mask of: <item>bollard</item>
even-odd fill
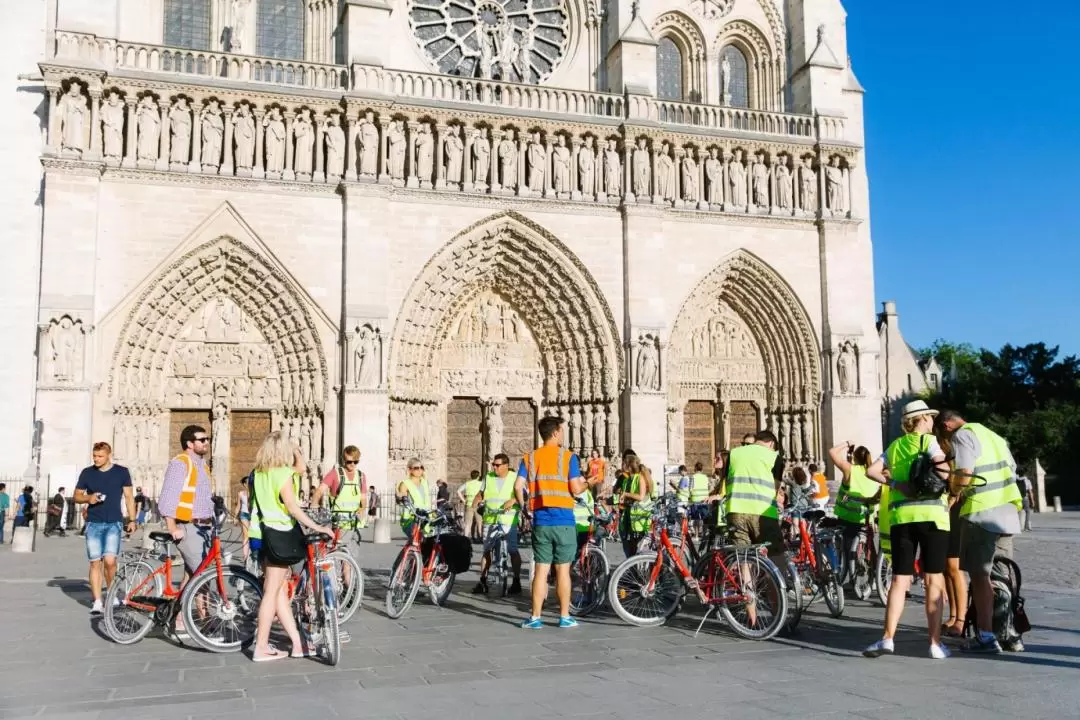
[[[13,528],[12,537],[12,552],[23,553],[28,553],[33,551],[33,528],[24,526]]]
[[[1053,501],[1054,512],[1058,513],[1062,512],[1062,507],[1061,500],[1060,496],[1054,496]]]
[[[376,544],[388,544],[391,540],[392,521],[387,518],[377,518],[374,525],[374,535],[373,542]]]

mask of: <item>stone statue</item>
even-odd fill
[[[514,36],[515,25],[508,21],[503,27],[501,33],[498,63],[500,70],[500,79],[505,82],[513,82],[515,78],[513,74],[513,63],[518,60],[519,50],[519,46]]]
[[[504,131],[503,137],[498,146],[498,156],[500,164],[500,179],[502,187],[513,190],[517,188],[518,158],[518,150],[514,130],[510,129]]]
[[[404,121],[396,120],[391,123],[388,132],[388,147],[390,175],[392,179],[399,180],[403,179],[405,170],[406,138]]]
[[[787,156],[780,156],[776,161],[774,173],[777,194],[776,205],[781,208],[790,210],[793,206],[792,201],[792,185],[791,172],[787,164]]]
[[[662,142],[660,151],[656,158],[656,195],[665,200],[670,200],[674,199],[674,163],[668,152],[668,142]]]
[[[855,392],[854,382],[856,374],[856,358],[852,343],[848,341],[841,346],[837,361],[837,377],[840,394],[847,395]]]
[[[697,202],[699,198],[698,175],[698,165],[692,154],[692,151],[688,151],[682,162],[682,187],[683,199],[688,202]]]
[[[720,205],[723,201],[723,185],[722,181],[723,171],[723,166],[718,157],[718,149],[715,147],[709,149],[709,156],[706,160],[704,169],[708,187],[708,193],[707,197],[710,205]]]
[[[448,129],[444,142],[444,153],[446,157],[446,178],[448,183],[462,183],[462,168],[464,145],[461,136],[461,126],[451,125]]]
[[[280,175],[284,171],[285,155],[286,128],[281,111],[278,107],[272,107],[262,122],[265,129],[265,169],[267,173],[276,173]]]
[[[677,408],[668,407],[667,412],[667,454],[669,458],[678,458],[684,453],[684,417],[682,412]]]
[[[830,158],[829,164],[825,169],[825,174],[828,208],[834,213],[840,213],[845,210],[844,203],[844,183],[843,170],[840,165],[840,158],[837,154]]]
[[[557,194],[570,192],[570,151],[565,144],[565,138],[561,135],[557,135],[555,139],[555,145],[552,151],[553,157],[553,175],[554,189]]]
[[[527,152],[529,176],[529,189],[534,192],[541,192],[544,187],[545,169],[547,157],[546,149],[541,141],[541,136],[540,132],[534,132],[528,145]]]
[[[579,149],[578,160],[578,174],[581,192],[587,196],[591,196],[596,192],[595,175],[595,170],[596,158],[592,136],[585,136],[583,146]]]
[[[658,364],[659,356],[655,340],[648,335],[639,340],[638,360],[636,370],[636,383],[639,390],[659,390],[658,375]]]
[[[359,174],[365,176],[374,176],[378,173],[379,130],[374,121],[374,112],[367,111],[358,127],[359,161]]]
[[[487,403],[486,424],[488,432],[488,445],[489,463],[492,455],[497,452],[496,448],[502,448],[504,432],[504,424],[502,416],[502,398],[491,398]]]
[[[635,196],[642,197],[650,195],[650,177],[651,173],[650,164],[650,159],[645,138],[639,138],[637,142],[637,148],[633,154],[633,170],[634,186],[633,188]]]
[[[302,175],[310,179],[313,169],[315,134],[315,127],[312,121],[311,111],[304,107],[298,113],[293,125],[293,136],[295,141],[294,158],[294,170],[297,176]]]
[[[108,93],[108,97],[102,108],[104,152],[106,158],[118,159],[122,157],[123,151],[124,103],[117,91],[113,90]]]
[[[88,105],[87,100],[83,93],[83,84],[73,79],[69,85],[68,91],[60,98],[57,108],[61,122],[61,148],[80,154],[86,147],[86,128],[88,124]]]
[[[621,193],[621,182],[622,178],[620,158],[617,149],[617,141],[614,139],[609,139],[607,143],[607,148],[604,154],[605,192],[608,196],[619,196]]]
[[[803,164],[799,169],[799,181],[801,189],[800,202],[801,200],[801,209],[808,212],[816,212],[817,208],[817,175],[813,168],[813,158],[808,156],[803,159]]]
[[[170,152],[170,162],[177,164],[184,164],[188,162],[191,143],[192,119],[191,110],[185,97],[179,96],[168,113],[171,137]]]
[[[354,375],[353,380],[356,385],[363,388],[372,388],[378,386],[379,340],[374,329],[368,325],[363,325],[359,330],[355,343],[354,356]]]
[[[216,168],[221,164],[223,140],[224,122],[219,103],[216,99],[211,99],[203,109],[200,114],[202,126],[202,144],[201,165]]]
[[[230,39],[231,43],[231,52],[236,53],[242,52],[243,48],[243,39],[246,33],[248,14],[248,6],[252,0],[232,0],[232,31]]]
[[[751,180],[753,204],[758,207],[769,207],[769,176],[768,169],[764,161],[765,156],[764,153],[756,153],[754,163],[751,169]]]
[[[593,408],[593,427],[592,431],[594,448],[602,453],[602,449],[605,443],[605,432],[604,412],[602,406],[596,404]]]
[[[430,124],[421,122],[416,143],[416,158],[415,163],[416,173],[421,183],[431,184],[433,179],[434,157],[434,138],[432,134]]]
[[[73,382],[78,380],[77,373],[77,362],[81,348],[81,331],[73,322],[69,316],[64,316],[60,321],[52,326],[49,339],[52,364],[52,378],[56,381]]]
[[[253,115],[250,106],[246,101],[242,101],[233,114],[232,121],[234,127],[235,155],[236,168],[251,170],[253,162],[256,129]]]
[[[491,144],[486,128],[479,128],[474,131],[474,138],[472,144],[473,166],[473,186],[479,190],[486,188],[490,169]]]
[[[327,177],[340,178],[344,173],[345,147],[345,134],[341,126],[341,114],[334,112],[327,119],[327,125],[325,133],[326,151],[326,171]]]
[[[729,187],[730,189],[729,197],[731,204],[738,208],[746,206],[747,202],[747,179],[745,167],[743,163],[741,150],[735,150],[732,158],[728,166]]]
[[[478,74],[481,79],[488,80],[492,79],[492,67],[494,60],[494,50],[493,41],[490,33],[486,30],[486,26],[481,26],[479,33],[479,53]]]
[[[723,54],[721,62],[721,82],[720,86],[721,96],[723,99],[722,103],[726,105],[730,104],[731,98],[731,66],[727,55]]]
[[[139,160],[152,161],[156,160],[158,156],[160,131],[160,120],[156,104],[151,96],[144,96],[140,101],[136,113],[138,133],[137,154]]]

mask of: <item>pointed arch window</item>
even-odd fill
[[[749,63],[747,57],[743,51],[734,45],[727,45],[721,53],[720,68],[722,103],[733,107],[750,108],[749,99],[750,95],[749,82]]]
[[[210,50],[210,0],[164,0],[164,45],[199,50]]]
[[[658,41],[657,52],[657,76],[656,80],[657,96],[662,99],[683,101],[684,97],[684,59],[681,50],[670,37],[663,37]]]
[[[285,59],[300,60],[304,59],[304,0],[258,0],[256,27],[256,55]]]

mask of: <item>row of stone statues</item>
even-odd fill
[[[95,95],[89,117],[101,119],[86,132],[89,102],[80,83],[74,80],[57,101],[54,143],[64,153],[82,157],[89,141],[90,157],[99,154],[107,164],[151,169],[223,174],[272,179],[334,181],[342,179],[385,183],[406,187],[606,202],[619,200],[738,212],[847,215],[850,209],[848,160],[835,154],[817,168],[815,156],[692,145],[680,146],[661,139],[641,137],[620,147],[620,139],[561,131],[545,132],[378,118],[370,110],[352,121],[336,110],[317,115],[305,107],[293,112],[276,105],[263,109],[244,101],[230,107],[213,98],[197,102],[181,95],[170,100],[150,95],[122,97],[116,89],[108,91],[103,102]]]

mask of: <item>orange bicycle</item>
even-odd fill
[[[792,564],[799,579],[801,591],[798,595],[798,606],[794,609],[790,625],[793,630],[802,614],[819,596],[823,597],[832,617],[839,617],[844,611],[845,599],[839,575],[834,569],[831,558],[836,556],[840,528],[824,526],[826,511],[811,509],[791,509],[785,511],[783,524]]]
[[[169,545],[174,540],[168,532],[151,532],[149,536],[155,543],[155,550],[130,559],[120,567],[105,596],[104,629],[109,638],[120,644],[133,644],[143,639],[156,623],[179,640],[182,636],[175,632],[175,622],[178,614],[182,617],[186,633],[201,647],[212,652],[236,652],[253,639],[262,590],[259,580],[241,566],[226,564],[221,549],[219,521],[216,514],[208,531],[190,524],[185,531],[204,533],[210,548],[197,570],[181,589],[173,586],[173,560]]]
[[[393,619],[399,618],[409,609],[421,585],[428,590],[433,604],[440,606],[445,604],[452,590],[457,573],[467,570],[471,561],[471,541],[465,536],[449,534],[450,520],[443,509],[426,510],[416,509],[409,501],[403,505],[414,514],[415,519],[405,545],[393,564],[385,601],[387,615]],[[461,542],[453,541],[453,548],[444,547],[444,538],[460,538]]]

